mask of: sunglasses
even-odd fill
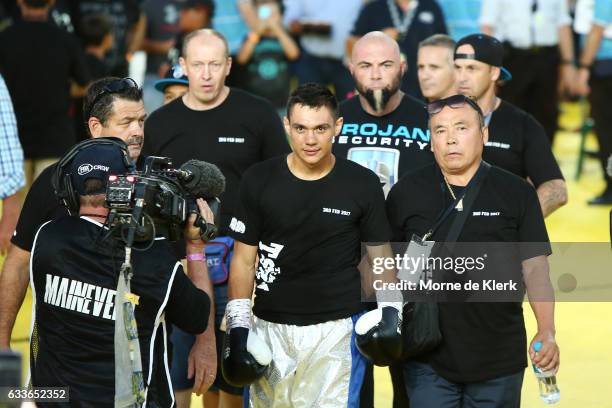
[[[428,112],[430,116],[438,113],[446,106],[447,106],[453,109],[461,108],[467,104],[468,105],[478,112],[481,117],[483,116],[483,112],[477,103],[471,98],[464,95],[455,95],[450,97],[438,100],[428,103],[426,107]]]
[[[139,89],[138,85],[134,79],[128,77],[120,79],[116,79],[104,86],[104,88],[96,95],[91,104],[89,110],[87,114],[87,118],[91,117],[91,113],[96,104],[104,95],[113,94],[123,93],[127,90],[132,88]]]

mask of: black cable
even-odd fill
[[[147,219],[148,219],[152,226],[152,237],[149,243],[146,247],[142,248],[133,247],[134,251],[137,251],[142,252],[146,251],[152,247],[154,243],[156,235],[156,229],[155,224],[153,219],[150,215],[145,212],[143,215]],[[144,229],[144,224],[143,227]]]

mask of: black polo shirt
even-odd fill
[[[451,381],[462,383],[484,381],[518,372],[527,366],[526,353],[527,342],[523,317],[522,304],[518,302],[457,303],[440,302],[440,325],[443,336],[442,344],[430,354],[422,357],[441,376]],[[515,272],[520,274],[520,261],[537,256],[550,254],[550,247],[547,233],[536,192],[526,181],[502,169],[492,166],[484,180],[457,241],[461,242],[540,243],[529,247],[530,252],[523,252],[513,259]],[[387,212],[393,232],[393,241],[408,241],[413,233],[422,236],[433,226],[438,218],[454,200],[447,189],[438,166],[434,163],[405,176],[392,189],[387,200]],[[431,238],[435,241],[444,241],[456,214],[455,209]],[[456,194],[461,194],[461,186],[451,186]],[[495,266],[486,270],[495,278]]]
[[[27,195],[19,217],[15,232],[11,239],[12,243],[23,250],[31,252],[36,232],[41,225],[45,222],[68,214],[68,210],[61,205],[54,192],[52,184],[52,179],[57,163],[48,167],[42,171],[38,178],[35,179]]]
[[[489,125],[489,140],[485,147],[483,154],[483,159],[491,164],[498,166],[522,178],[529,178],[536,188],[543,183],[555,179],[563,179],[563,175],[555,158],[548,138],[545,133],[544,129],[531,115],[508,102],[502,100],[500,106],[493,112]]]

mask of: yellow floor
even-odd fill
[[[557,339],[561,349],[561,368],[558,379],[562,397],[560,403],[556,405],[560,408],[612,408],[612,303],[558,303],[556,309]],[[579,138],[576,133],[560,132],[555,143],[554,150],[567,180],[570,202],[547,219],[547,224],[551,242],[609,242],[609,214],[611,207],[590,207],[585,204],[586,200],[599,193],[603,187],[600,167],[595,160],[586,160],[583,176],[579,181],[574,181]],[[376,384],[375,407],[391,407],[392,392],[387,370],[378,368],[375,372]],[[536,380],[528,370],[524,379],[522,406],[528,408],[545,406],[538,397]],[[30,300],[29,296],[20,312],[14,333],[14,340],[27,338],[29,331]],[[579,123],[579,108],[575,105],[566,105],[562,119],[562,127],[576,128]],[[535,323],[528,305],[524,305],[528,336],[535,334]],[[16,341],[13,347],[27,355],[27,344],[23,341]],[[202,407],[201,401],[194,397],[192,407]],[[609,268],[612,274],[612,261]]]

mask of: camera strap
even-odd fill
[[[133,274],[131,264],[131,247],[125,247],[125,260],[121,267],[116,291],[115,310],[115,332],[114,336],[115,354],[115,408],[140,407],[145,403],[145,388],[137,324],[134,309],[139,300],[137,295],[131,293],[131,279]]]

